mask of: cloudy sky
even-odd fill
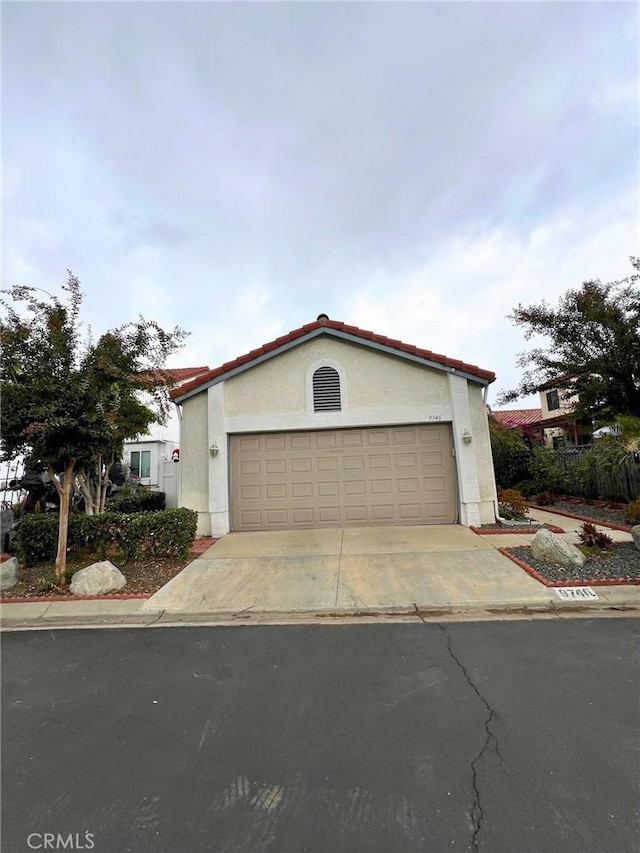
[[[143,315],[168,327],[179,324],[192,334],[173,365],[219,364],[316,318],[319,313],[492,369],[499,375],[489,397],[517,382],[516,357],[527,345],[505,315],[519,303],[552,300],[588,278],[618,279],[632,272],[627,256],[638,253],[638,8],[635,3],[597,2],[424,3],[114,2],[3,2],[2,7],[4,189],[3,286],[21,283],[58,291],[69,267],[80,278],[86,293],[84,316],[97,332]]]

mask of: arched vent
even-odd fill
[[[341,411],[341,401],[340,378],[338,372],[333,368],[328,366],[324,366],[317,369],[313,375],[313,391],[314,411]]]

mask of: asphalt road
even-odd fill
[[[98,853],[215,851],[317,853],[481,851],[505,853],[629,853],[640,850],[640,796],[638,620],[617,618],[477,623],[77,630],[4,634],[2,641],[2,852],[90,848]]]

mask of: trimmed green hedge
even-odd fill
[[[107,500],[106,506],[107,512],[128,514],[146,512],[153,512],[165,510],[166,502],[166,494],[163,492],[144,489],[138,489],[134,492],[128,489],[125,489]]]
[[[84,552],[99,555],[102,559],[107,552],[126,561],[141,559],[145,557],[186,557],[195,539],[197,520],[197,513],[191,509],[182,508],[132,514],[109,513],[93,516],[71,514],[69,518],[68,552]],[[33,565],[55,559],[58,535],[58,514],[32,514],[24,517],[17,526],[16,537],[16,556],[22,565]]]

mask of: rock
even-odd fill
[[[640,525],[636,525],[631,527],[631,533],[636,549],[640,550]]]
[[[0,589],[3,590],[9,589],[16,585],[18,578],[18,573],[19,565],[18,560],[14,557],[12,557],[0,564]]]
[[[568,542],[561,536],[545,529],[541,529],[535,535],[531,544],[532,554],[535,558],[552,562],[567,566],[582,566],[586,561],[584,554],[574,545]]]
[[[121,590],[126,584],[126,579],[119,569],[110,562],[106,560],[91,565],[78,571],[73,575],[70,587],[71,594],[83,596],[98,595]]]

